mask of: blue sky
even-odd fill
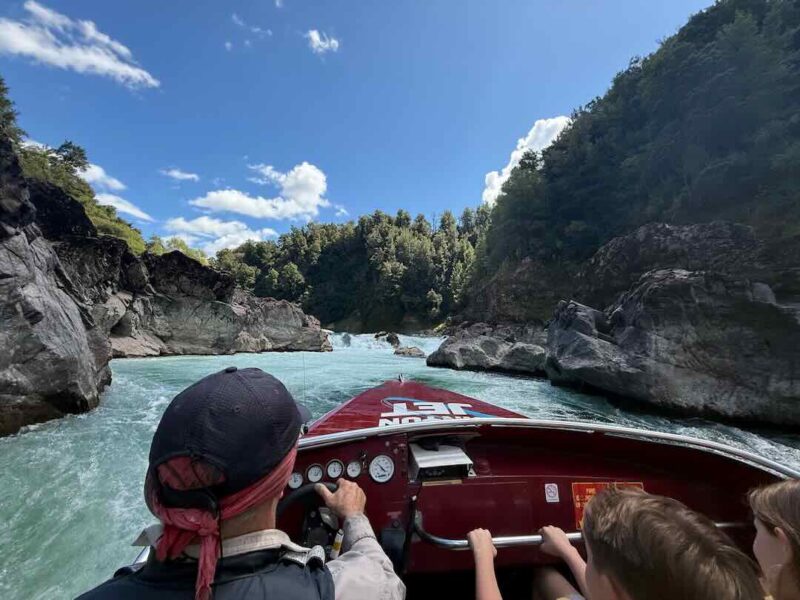
[[[252,238],[264,239],[310,219],[340,222],[377,209],[393,213],[400,208],[430,216],[492,200],[514,160],[525,147],[542,147],[561,129],[572,109],[603,93],[632,56],[647,54],[710,0],[516,0],[318,1],[304,0],[196,1],[20,0],[0,7],[0,70],[19,108],[21,124],[32,140],[54,146],[69,138],[85,147],[94,166],[87,175],[102,201],[116,204],[146,236],[178,234],[209,252]]]

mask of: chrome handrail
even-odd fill
[[[422,513],[416,509],[414,516],[414,531],[421,539],[438,547],[444,549],[458,551],[468,550],[470,547],[468,539],[453,539],[437,536],[424,529]],[[492,543],[497,548],[502,548],[526,546],[540,546],[543,542],[543,536],[538,534],[530,535],[492,537]],[[721,529],[741,528],[747,527],[748,523],[736,522],[717,522],[716,526]],[[567,538],[570,542],[583,542],[582,531],[565,533]]]

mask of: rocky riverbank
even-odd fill
[[[428,365],[460,369],[497,370],[547,376],[553,384],[574,386],[632,400],[643,405],[677,412],[782,425],[800,425],[800,320],[797,309],[797,269],[788,264],[786,256],[795,256],[790,247],[781,252],[756,239],[751,228],[724,222],[686,226],[648,225],[604,245],[571,281],[575,292],[554,307],[552,320],[542,324],[480,323],[462,326],[428,357]]]
[[[26,181],[9,140],[0,137],[0,346],[5,350],[0,357],[0,435],[12,434],[25,425],[95,408],[112,375],[107,364],[112,357],[302,350],[323,351],[332,349],[326,333],[318,321],[290,302],[255,297],[236,288],[233,276],[213,270],[176,251],[162,255],[133,255],[121,239],[99,235],[80,204],[55,185]]]

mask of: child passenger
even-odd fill
[[[692,511],[676,500],[648,494],[640,490],[611,488],[600,493],[589,502],[584,515],[583,532],[588,560],[585,564],[560,529],[543,528],[544,542],[541,550],[567,561],[584,596],[594,600],[703,600],[714,599],[737,600],[763,600],[764,596],[754,563],[731,542],[708,518]],[[501,600],[494,573],[493,559],[496,554],[489,533],[484,530],[476,530],[469,535],[476,561],[476,580],[477,600]],[[575,599],[584,597],[553,569],[545,569],[536,578],[536,591],[540,600]]]
[[[791,480],[752,490],[749,495],[749,502],[754,515],[754,520],[757,534],[753,546],[753,552],[760,566],[765,585],[775,600],[793,600],[800,599],[800,480]]]

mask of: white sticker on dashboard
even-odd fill
[[[547,503],[560,503],[558,485],[555,483],[545,483],[545,497]]]

